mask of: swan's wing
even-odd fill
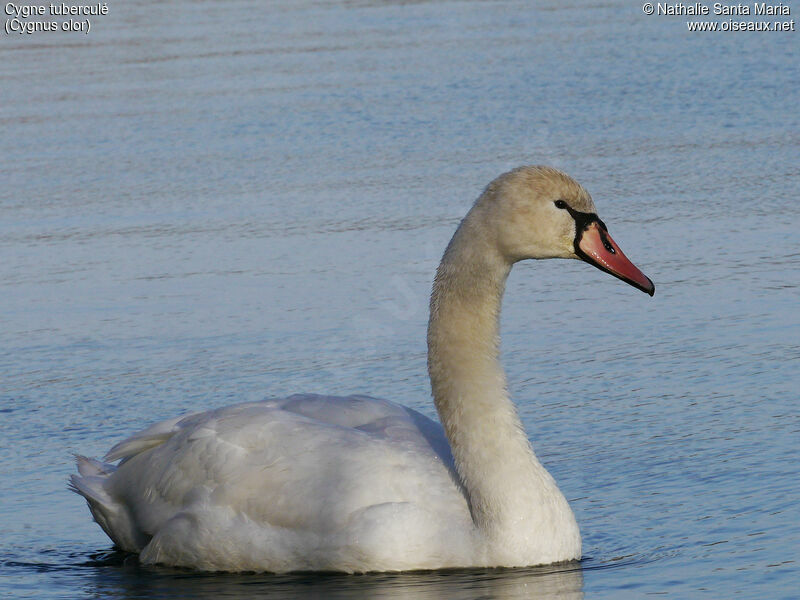
[[[373,523],[360,529],[359,523],[388,511],[430,524],[419,528],[431,536],[437,513],[469,520],[469,510],[454,473],[449,448],[440,426],[421,414],[391,402],[360,396],[342,398],[304,395],[277,400],[240,404],[159,423],[115,446],[106,459],[123,459],[117,469],[91,481],[75,477],[73,486],[88,499],[96,519],[117,543],[128,550],[140,550],[155,536],[148,548],[163,548],[172,543],[171,556],[196,546],[199,534],[214,530],[239,541],[256,530],[261,532],[257,539],[272,539],[274,544],[302,535],[312,535],[316,541],[291,542],[304,552],[326,540],[335,545],[348,545],[351,534],[339,532],[377,531]],[[396,517],[392,526],[403,529],[403,518]],[[148,561],[161,559],[148,554]]]
[[[159,422],[113,446],[102,459],[109,462],[127,459],[150,448],[158,446],[167,440],[182,427],[179,424],[188,418],[200,413],[191,413]]]
[[[248,407],[282,410],[302,416],[319,423],[354,429],[391,442],[404,442],[409,446],[416,446],[419,452],[432,451],[448,464],[453,464],[448,442],[440,425],[417,411],[387,400],[361,395],[343,397],[312,394],[298,394],[283,399],[235,405],[213,411],[183,415],[159,422],[113,446],[103,458],[108,462],[126,460],[146,450],[160,445],[182,430],[201,426],[209,418],[230,416],[230,413],[239,414]]]

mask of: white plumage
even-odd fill
[[[74,477],[74,485],[87,499],[96,519],[121,549],[141,553],[142,562],[189,566],[207,570],[326,570],[359,571],[367,560],[374,570],[414,568],[420,559],[454,567],[466,561],[473,542],[468,536],[455,545],[449,532],[468,529],[470,515],[441,426],[417,412],[387,401],[362,396],[340,397],[297,395],[285,399],[240,404],[160,423],[114,446],[104,460],[123,459],[119,467],[78,457],[80,477]],[[406,564],[398,561],[404,554],[410,558]],[[398,557],[397,548],[408,548]]]
[[[498,361],[498,318],[505,281],[512,264],[523,258],[575,257],[584,234],[582,215],[592,216],[595,208],[587,192],[567,176],[550,168],[526,167],[507,173],[490,184],[461,224],[444,255],[434,285],[428,336],[430,373],[435,404],[444,427],[404,405],[365,396],[336,397],[305,395],[236,405],[163,421],[113,446],[102,462],[78,456],[79,475],[72,475],[72,489],[84,496],[95,519],[120,549],[140,553],[141,561],[210,570],[253,571],[329,570],[355,572],[477,566],[522,566],[580,559],[580,533],[569,506],[553,480],[535,456],[505,387],[505,377]],[[644,280],[618,274],[612,255],[601,267],[652,293]],[[570,211],[560,209],[555,200],[567,201]]]

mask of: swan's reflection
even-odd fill
[[[337,599],[368,598],[405,598],[419,600],[494,598],[503,599],[541,599],[578,600],[583,598],[583,578],[581,564],[577,563],[520,569],[480,569],[403,573],[384,573],[361,575],[317,574],[302,573],[283,575],[257,574],[212,574],[157,567],[140,566],[134,557],[112,554],[95,563],[96,574],[91,589],[84,589],[89,595],[110,599],[132,600],[140,598],[247,599],[261,598],[280,599],[313,598]]]

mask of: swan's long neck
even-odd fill
[[[577,556],[580,552],[580,542],[574,517],[552,478],[535,457],[516,410],[507,393],[505,375],[499,361],[499,315],[506,280],[511,267],[482,229],[480,220],[470,213],[459,228],[445,253],[436,275],[431,300],[431,314],[428,331],[429,371],[435,404],[452,450],[458,472],[466,489],[475,525],[486,536],[491,553],[529,554],[540,560],[556,542],[546,539],[565,535],[577,541]],[[555,560],[563,559],[563,548],[554,549],[562,552]]]

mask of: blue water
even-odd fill
[[[308,597],[519,598],[795,598],[800,588],[800,479],[798,402],[800,345],[798,209],[800,68],[797,33],[687,33],[685,19],[644,15],[635,3],[415,2],[241,2],[112,2],[107,16],[93,19],[91,34],[0,35],[0,154],[4,162],[0,201],[0,595],[23,598]],[[180,412],[299,392],[364,393],[391,398],[433,415],[425,369],[426,307],[434,267],[456,224],[485,184],[502,171],[529,162],[564,168],[588,187],[615,240],[658,286],[653,299],[586,265],[561,260],[521,264],[510,277],[503,314],[503,357],[512,391],[537,452],[570,500],[583,532],[585,560],[565,567],[358,576],[205,574],[139,566],[133,557],[115,553],[81,500],[65,488],[74,452],[98,456],[125,435]]]

